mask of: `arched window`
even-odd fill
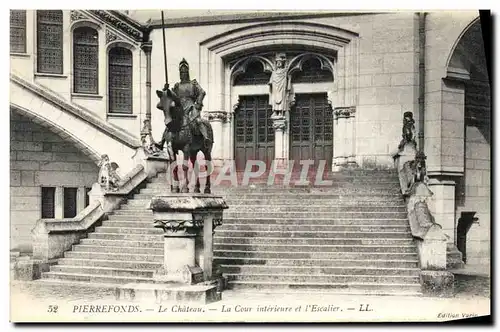
[[[309,58],[303,63],[301,71],[295,72],[292,78],[292,83],[310,83],[325,82],[329,82],[333,81],[333,75],[329,70],[323,69],[322,70],[320,61],[316,58]]]
[[[95,29],[88,27],[78,27],[73,32],[73,80],[74,87],[73,91],[76,93],[98,94],[98,70],[99,66],[98,59],[99,48],[98,39],[98,33]]]
[[[37,71],[41,73],[63,74],[63,12],[60,10],[37,10]]]
[[[128,49],[121,47],[113,47],[108,54],[108,79],[109,113],[132,113],[132,85],[133,67],[132,52]]]
[[[10,53],[26,53],[26,10],[10,10]]]
[[[255,85],[268,84],[270,79],[271,74],[264,71],[264,68],[261,62],[257,61],[252,61],[247,67],[245,72],[239,75],[235,78],[234,85]]]

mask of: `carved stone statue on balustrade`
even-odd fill
[[[102,188],[107,191],[117,191],[119,187],[120,177],[117,171],[119,167],[116,162],[110,162],[109,155],[105,154],[101,156],[101,160],[98,166],[100,167],[98,177],[98,181]]]
[[[157,156],[162,152],[162,150],[158,148],[158,146],[154,139],[152,135],[151,125],[149,119],[145,119],[147,120],[144,120],[144,125],[142,130],[141,131],[141,143],[144,150],[148,155]]]
[[[269,102],[272,107],[273,111],[273,116],[282,116],[287,109],[288,96],[291,84],[290,84],[287,65],[286,64],[286,54],[282,53],[278,53],[275,60],[276,62],[275,68],[271,75],[269,83],[270,91],[270,95]]]
[[[398,148],[401,149],[403,148],[405,144],[413,144],[416,148],[415,133],[415,121],[413,118],[413,113],[411,112],[405,112],[404,115],[403,119],[402,138]]]

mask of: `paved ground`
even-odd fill
[[[148,305],[140,301],[141,309],[147,311],[149,305],[152,316],[113,316],[109,314],[74,314],[75,308],[84,305],[123,305],[128,303],[116,301],[114,288],[105,289],[93,287],[74,287],[66,285],[51,285],[43,284],[38,281],[28,282],[11,282],[11,304],[15,315],[19,311],[26,315],[36,311],[37,315],[34,319],[38,321],[64,320],[69,321],[79,320],[116,321],[164,321],[178,321],[205,321],[209,320],[224,321],[366,321],[406,320],[413,321],[465,318],[458,315],[484,315],[489,313],[490,299],[490,278],[486,276],[462,275],[458,273],[455,277],[455,293],[453,298],[440,298],[401,296],[372,296],[358,295],[310,294],[306,293],[282,295],[258,294],[225,291],[221,301],[203,307],[203,311],[208,313],[204,316],[200,313],[189,314],[185,313],[175,313],[172,305],[168,308],[152,301]],[[289,307],[299,311],[298,313],[268,312],[262,313],[259,308],[266,305],[272,307]],[[312,307],[306,310],[306,305],[317,305],[318,312],[311,313]],[[51,305],[57,305],[59,312],[49,313]],[[165,309],[171,314],[167,316],[157,312]],[[17,321],[23,319],[12,318]]]

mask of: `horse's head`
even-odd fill
[[[165,90],[156,90],[156,93],[160,100],[159,101],[156,107],[164,112],[165,118],[165,124],[168,124],[176,118],[176,108],[179,104],[178,98],[175,95],[169,88]]]
[[[167,90],[156,90],[156,93],[159,99],[160,99],[156,107],[161,110],[165,111],[169,111],[171,107],[172,108],[175,107],[175,99],[170,89],[165,89]]]

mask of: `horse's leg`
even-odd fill
[[[188,193],[189,191],[189,185],[188,172],[189,158],[188,149],[186,148],[184,148],[183,155],[183,161],[182,168],[184,179],[183,185],[181,191],[183,193]]]
[[[210,175],[212,171],[213,163],[212,165],[211,150],[211,143],[209,146],[205,146],[205,148],[203,151],[204,157],[205,155],[206,167],[206,173],[207,173],[205,186],[204,193],[209,194],[211,193],[211,186]]]
[[[199,175],[200,167],[196,159],[197,153],[191,153],[190,158],[190,160],[193,166],[193,173],[195,177],[196,180],[194,190],[195,193],[200,193],[200,186]]]
[[[180,189],[179,188],[178,166],[177,160],[174,160],[171,165],[172,165],[173,169],[171,171],[173,175],[173,179],[171,187],[171,191],[174,193],[179,193]]]

